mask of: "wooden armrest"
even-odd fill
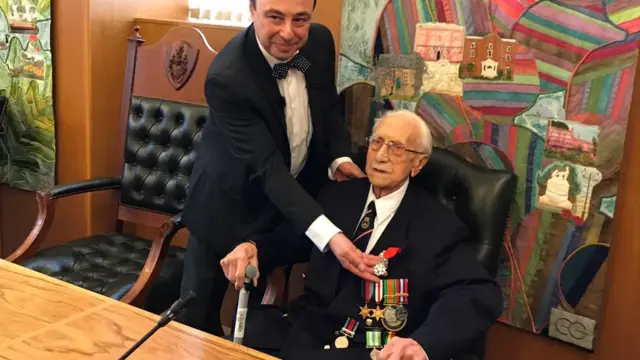
[[[100,178],[55,186],[49,191],[36,193],[36,200],[38,204],[38,213],[35,224],[27,237],[19,247],[5,259],[10,262],[18,263],[31,257],[39,248],[47,236],[55,214],[55,200],[61,198],[90,192],[117,189],[120,187],[121,179],[118,177]]]
[[[268,275],[266,288],[261,304],[266,305],[272,305],[275,301],[279,292],[283,292],[284,289],[279,288],[277,285],[276,279],[278,268]]]
[[[120,301],[136,306],[142,306],[147,293],[153,283],[160,273],[163,263],[172,240],[176,233],[185,227],[181,220],[181,213],[164,222],[159,229],[155,238],[144,266],[138,278],[131,289]]]
[[[291,273],[292,275],[293,267],[297,264],[290,264],[290,265],[278,268],[273,271],[268,275],[266,289],[261,303],[269,305],[274,304],[277,298],[281,298],[284,305],[288,302],[290,293]],[[283,281],[277,281],[280,276],[284,277]],[[285,286],[278,286],[279,283],[283,283]],[[304,274],[302,274],[303,278]]]

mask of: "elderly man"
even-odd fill
[[[281,354],[286,359],[316,358],[321,359],[410,359],[448,360],[462,353],[489,328],[501,312],[501,294],[499,288],[463,242],[468,233],[464,224],[447,208],[411,181],[427,162],[432,149],[430,132],[423,120],[409,110],[388,113],[377,124],[369,141],[366,169],[368,178],[333,184],[324,189],[318,199],[329,219],[345,230],[350,229],[354,243],[361,251],[381,256],[375,271],[381,282],[362,280],[345,270],[331,253],[313,250],[307,272],[304,294],[292,302],[288,318],[290,329]],[[268,251],[286,253],[286,249],[278,249],[260,244],[274,244],[265,237],[256,237],[259,253]],[[282,238],[285,233],[269,235]]]

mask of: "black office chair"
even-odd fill
[[[468,226],[471,236],[467,240],[475,251],[476,257],[482,264],[492,277],[496,277],[500,253],[503,241],[510,209],[514,199],[517,182],[517,176],[511,172],[488,169],[472,164],[453,152],[436,147],[431,157],[416,179],[421,184],[442,203],[454,211],[459,218]],[[468,353],[455,360],[480,360],[484,359],[485,342],[486,336],[482,336],[474,345]]]
[[[471,163],[455,153],[435,147],[431,157],[421,172],[414,180],[440,201],[455,212],[468,227],[472,236],[467,240],[475,250],[477,258],[492,276],[497,276],[498,262],[510,208],[514,198],[517,180],[516,175],[510,172],[488,169]],[[267,335],[260,331],[268,327],[286,326],[282,311],[274,305],[260,308],[260,316],[248,316],[245,333],[245,345],[252,347],[278,357],[284,339],[274,337],[280,331],[271,331]],[[484,355],[485,336],[482,336],[467,354],[453,360],[482,360]],[[354,161],[364,169],[366,148],[362,148]],[[257,332],[261,332],[259,336],[252,336]],[[260,341],[255,340],[259,337]]]

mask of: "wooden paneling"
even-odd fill
[[[146,44],[152,44],[160,40],[169,29],[176,26],[194,26],[193,23],[183,20],[174,20],[151,18],[141,18],[134,19],[135,24],[140,26],[140,34],[145,40]],[[204,24],[197,24],[196,27],[203,32],[209,44],[214,51],[219,51],[225,46],[227,42],[243,29],[239,27],[234,27]]]
[[[186,0],[92,0],[89,15],[91,27],[91,93],[92,105],[90,121],[89,172],[92,177],[107,176],[119,176],[119,164],[123,161],[116,155],[121,153],[118,148],[118,133],[121,104],[121,96],[123,88],[127,43],[126,39],[133,33],[133,19],[138,16],[152,16],[170,19],[184,19],[187,14]],[[118,198],[112,194],[104,192],[91,195],[89,217],[91,221],[89,231],[93,233],[113,231],[115,224],[113,220],[117,213]]]
[[[133,96],[149,97],[197,104],[206,105],[204,90],[204,84],[209,66],[216,54],[207,43],[203,33],[192,27],[175,27],[158,42],[149,42],[138,49],[137,62],[133,87]],[[180,41],[184,41],[190,45],[185,52],[188,54],[189,74],[185,84],[176,91],[174,87],[169,80],[165,69],[171,48]]]
[[[126,39],[132,32],[134,16],[156,16],[164,18],[186,18],[186,0],[76,0],[72,7],[65,1],[54,1],[52,10],[53,16],[54,96],[56,116],[57,148],[57,185],[99,176],[117,175],[117,164],[122,159],[116,159],[117,130],[126,55]],[[106,192],[97,194],[85,195],[62,199],[49,237],[43,246],[49,246],[96,232],[113,230],[118,199]],[[34,193],[11,188],[3,185],[0,189],[0,230],[2,234],[0,254],[6,256],[17,247],[28,234],[36,218],[37,210]]]
[[[208,24],[196,24],[183,20],[175,20],[175,18],[141,17],[135,19],[135,23],[140,26],[141,30],[140,32],[147,43],[153,43],[161,39],[164,34],[172,27],[177,26],[195,26],[202,31],[210,45],[215,51],[219,51],[225,46],[227,42],[244,28],[238,27],[224,26]],[[318,2],[313,15],[313,21],[326,25],[332,32],[334,39],[336,50],[338,52],[340,42],[341,22],[341,14],[342,0],[323,0]]]
[[[336,53],[337,57],[340,47],[341,22],[342,6],[342,0],[318,0],[316,8],[314,12],[312,20],[319,23],[323,24],[329,28],[334,38]]]

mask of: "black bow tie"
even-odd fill
[[[272,74],[276,79],[280,80],[284,79],[288,76],[288,72],[290,68],[294,68],[302,72],[302,73],[306,72],[310,65],[310,62],[303,56],[298,53],[290,60],[286,62],[282,63],[275,64],[273,68]]]

